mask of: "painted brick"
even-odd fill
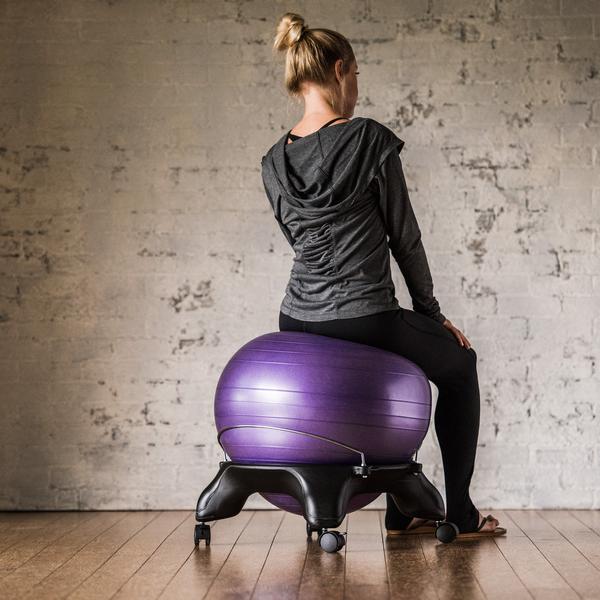
[[[56,2],[0,0],[0,136],[0,375],[4,416],[0,425],[0,450],[11,459],[0,464],[0,509],[193,509],[198,493],[212,479],[223,455],[216,441],[213,400],[219,376],[233,353],[251,338],[278,329],[277,315],[294,254],[275,223],[260,180],[260,159],[271,144],[300,118],[302,108],[284,94],[282,56],[274,60],[270,47],[281,5],[271,0],[255,2],[62,1]],[[337,28],[351,40],[360,66],[357,115],[378,119],[405,140],[402,159],[442,310],[476,346],[481,397],[481,425],[471,494],[480,508],[600,508],[599,392],[600,286],[599,4],[593,0],[440,0],[320,2],[308,0],[303,9],[309,26]],[[433,419],[419,457],[430,480],[444,493],[442,464]],[[400,305],[411,309],[410,297],[397,265],[391,265]],[[270,504],[254,493],[246,507],[267,509]],[[384,508],[384,495],[371,506]]]

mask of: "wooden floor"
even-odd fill
[[[549,599],[600,598],[600,511],[529,511],[523,510],[491,511],[509,531],[505,537],[440,543],[434,536],[386,537],[382,510],[362,510],[348,515],[340,531],[348,531],[346,546],[339,553],[327,554],[320,549],[314,534],[312,543],[306,540],[304,519],[295,515],[274,511],[244,511],[235,517],[213,523],[210,547],[202,542],[197,550],[193,544],[194,515],[190,512],[68,512],[0,513],[0,599],[112,598],[133,599],[265,598],[283,600],[291,598],[350,599],[408,598],[413,599],[503,599],[540,598]]]

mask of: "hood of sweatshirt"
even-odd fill
[[[405,143],[391,129],[369,117],[355,117],[348,121],[327,126],[287,144],[289,130],[274,144],[262,158],[262,172],[264,184],[269,196],[293,211],[302,221],[327,220],[354,207],[377,172],[384,159],[394,147],[399,153]]]

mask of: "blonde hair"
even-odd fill
[[[273,46],[274,51],[286,51],[285,70],[285,87],[291,96],[298,97],[303,82],[310,81],[321,85],[329,95],[329,101],[334,111],[336,101],[333,84],[335,80],[334,65],[339,58],[343,61],[342,71],[343,75],[348,72],[355,57],[351,45],[343,35],[333,30],[321,28],[309,29],[303,18],[295,13],[287,12],[279,20]]]

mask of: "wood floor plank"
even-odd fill
[[[578,549],[547,520],[542,517],[539,511],[531,510],[511,510],[509,514],[511,518],[527,536],[555,571],[566,584],[562,589],[570,590],[566,593],[573,593],[588,599],[594,597],[600,589],[600,571],[584,557]],[[535,590],[529,588],[533,595]],[[547,588],[547,583],[542,587]]]
[[[214,580],[218,576],[234,545],[241,534],[255,516],[255,511],[244,510],[233,517],[210,523],[212,535],[210,545],[206,546],[203,540],[197,549],[191,544],[190,553],[187,560],[169,582],[159,597],[163,600],[197,600],[204,597]]]
[[[326,553],[319,546],[316,533],[313,533],[312,540],[308,544],[306,557],[299,592],[299,598],[303,600],[311,600],[322,597],[331,600],[343,600],[344,589],[346,546],[339,552],[333,553]],[[337,530],[341,531],[347,531],[348,525],[348,515]]]
[[[194,548],[193,539],[193,534],[195,522],[194,513],[188,511],[183,514],[184,519],[164,541],[149,558],[122,586],[114,596],[114,600],[147,600],[158,597],[161,592],[189,557]]]
[[[494,540],[516,574],[525,586],[532,597],[536,599],[544,599],[571,600],[579,597],[548,561],[520,526],[512,516],[520,511],[506,510],[497,512],[497,516],[507,528],[507,536],[497,536]]]
[[[283,520],[274,539],[266,560],[251,598],[266,600],[290,600],[298,597],[300,583],[307,552],[307,545],[306,522],[303,517],[290,513],[283,513]]]
[[[124,519],[127,513],[111,512],[99,512],[94,514],[90,514],[91,518],[81,524],[73,530],[44,548],[40,553],[33,557],[3,579],[0,584],[2,597],[6,600],[22,598],[24,594],[40,581],[52,573],[73,556],[83,547],[119,520]]]
[[[54,511],[41,511],[37,512],[27,511],[2,511],[0,514],[0,531],[5,531],[12,528],[18,527],[19,525],[30,524],[35,520],[44,518],[44,514],[46,519],[50,516],[58,517],[58,513]]]
[[[422,600],[437,600],[438,596],[436,592],[435,581],[430,575],[428,564],[425,558],[419,535],[401,536],[388,536],[385,527],[385,510],[378,511],[389,580],[391,597],[400,600],[404,599],[411,600],[418,598]]]
[[[90,513],[78,512],[63,512],[58,514],[58,518],[50,521],[43,528],[28,530],[27,534],[22,535],[18,542],[5,550],[0,556],[0,580],[4,577],[35,556],[51,543],[67,534],[81,524],[93,517]]]
[[[0,524],[2,528],[25,527],[23,528],[40,526],[35,524],[36,521],[41,521],[46,522],[50,519],[56,519],[62,514],[61,511],[2,511],[0,514]]]
[[[593,531],[600,536],[600,509],[595,510],[568,510],[569,514],[579,521],[584,524]]]
[[[485,597],[489,600],[508,600],[532,598],[526,587],[516,574],[496,542],[497,538],[487,538],[460,541],[468,567],[473,573]],[[501,510],[495,510],[493,513],[503,526],[507,528],[507,535],[512,535],[512,531],[508,532],[511,528],[507,526],[509,519]],[[523,532],[518,532],[523,536]]]
[[[211,585],[206,596],[207,600],[221,600],[226,597],[249,597],[259,577],[271,545],[283,518],[283,511],[259,510],[253,517],[236,542],[231,552],[227,558],[218,577]]]
[[[444,545],[433,536],[386,536],[383,510],[364,510],[350,513],[338,531],[348,531],[347,544],[339,553],[328,554],[319,547],[316,534],[307,542],[304,518],[282,511],[244,511],[232,518],[211,523],[212,539],[209,547],[202,540],[198,549],[193,546],[194,512],[183,511],[74,513],[70,512],[0,513],[0,543],[5,543],[0,554],[0,599],[7,600],[40,600],[61,598],[133,600],[168,600],[242,598],[282,600],[318,598],[376,600],[380,598],[432,600],[477,599],[502,600],[600,598],[600,511],[568,510],[496,510],[492,512],[509,531],[506,536],[455,541]]]
[[[160,512],[158,516],[141,529],[124,544],[98,569],[73,592],[68,597],[73,600],[103,600],[112,597],[119,589],[144,563],[164,541],[182,522],[187,516],[185,512],[173,511]]]
[[[38,531],[53,522],[61,519],[64,514],[59,512],[15,512],[13,513],[4,513],[6,526],[3,529],[0,538],[0,555],[8,549],[22,540],[25,535],[34,530]]]
[[[372,600],[389,599],[390,591],[385,554],[381,530],[381,526],[378,512],[373,510],[360,510],[348,514],[348,533],[347,537],[344,594],[344,599],[351,600],[368,598]]]
[[[123,545],[133,536],[150,522],[157,517],[158,513],[142,511],[128,514],[125,518],[117,522],[85,546],[58,569],[40,581],[24,596],[24,600],[53,600],[67,596],[98,569],[103,564]]]
[[[485,599],[485,595],[472,569],[472,564],[479,545],[486,542],[480,539],[472,540],[456,540],[448,544],[441,543],[434,535],[419,536],[423,553],[427,562],[427,572],[435,585],[436,593],[445,600],[480,600]]]
[[[536,512],[547,521],[577,549],[596,569],[600,570],[600,535],[595,531],[574,516],[567,510],[545,510]]]

